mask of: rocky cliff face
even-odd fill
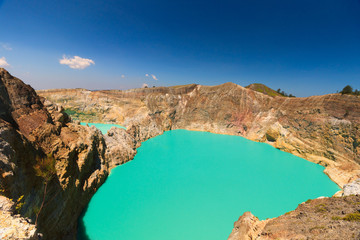
[[[281,150],[286,151],[326,167],[325,172],[341,187],[345,184],[352,181],[360,176],[360,98],[355,96],[333,94],[303,98],[295,98],[273,97],[231,83],[227,83],[222,85],[210,87],[209,86],[191,85],[163,88],[138,89],[123,91],[90,91],[81,89],[63,90],[48,90],[38,91],[39,95],[59,104],[74,112],[83,113],[76,116],[81,120],[99,122],[115,122],[130,128],[143,129],[136,134],[141,141],[158,134],[165,130],[176,129],[185,129],[244,136],[249,139],[268,143]]]
[[[136,143],[130,135],[122,133],[118,136],[116,132],[109,136],[109,148],[107,148],[104,138],[100,131],[96,129],[82,126],[72,123],[62,108],[48,102],[44,102],[29,85],[25,84],[20,80],[12,76],[5,69],[0,69],[0,179],[1,193],[15,202],[11,213],[21,214],[16,217],[9,219],[10,212],[3,208],[0,217],[16,222],[16,218],[20,218],[33,225],[38,214],[37,229],[45,239],[73,239],[75,235],[78,217],[94,193],[106,178],[111,167],[129,160],[134,156]],[[49,182],[45,185],[45,179],[35,171],[35,166],[49,155],[55,158],[55,172],[50,178]],[[123,148],[115,147],[111,143],[112,137],[123,142]],[[122,153],[113,161],[107,159],[116,154],[110,153],[112,148]],[[19,238],[24,235],[15,235],[3,239]]]

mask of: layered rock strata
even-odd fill
[[[326,167],[325,171],[340,187],[360,177],[360,98],[355,96],[335,94],[298,98],[273,97],[230,83],[217,86],[185,85],[185,86],[138,89],[123,91],[118,90],[104,91],[90,91],[82,89],[73,89],[43,90],[37,92],[42,96],[51,101],[61,105],[70,111],[84,113],[75,116],[81,120],[97,122],[115,122],[130,128],[135,125],[137,129],[143,128],[136,136],[144,140],[165,130],[176,129],[186,129],[242,136],[255,141],[265,142],[283,151],[289,152]],[[156,129],[155,133],[145,128]]]

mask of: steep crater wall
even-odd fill
[[[165,88],[157,88],[116,91],[60,90],[46,90],[38,91],[39,95],[68,109],[81,112],[91,112],[92,115],[79,116],[79,120],[98,122],[116,122],[129,128],[143,129],[137,133],[140,139],[144,140],[151,136],[156,135],[151,129],[169,130],[174,129],[186,129],[242,136],[255,141],[265,142],[279,149],[296,155],[326,167],[325,171],[340,187],[360,177],[360,98],[355,96],[333,94],[303,98],[273,97],[230,83],[216,86],[189,85]]]
[[[20,80],[12,76],[4,69],[0,69],[0,190],[0,194],[3,195],[5,204],[0,205],[0,218],[5,219],[0,232],[2,239],[22,238],[26,235],[36,238],[36,231],[45,239],[75,239],[78,218],[90,199],[106,178],[111,168],[133,158],[136,152],[137,142],[126,132],[116,132],[106,137],[108,144],[100,131],[95,128],[90,128],[73,123],[61,107],[52,104],[41,99],[31,87]],[[123,145],[110,144],[115,141],[120,141]],[[18,226],[6,226],[7,221],[11,225],[18,224]],[[45,159],[55,159],[49,162]],[[37,230],[33,229],[35,223]]]

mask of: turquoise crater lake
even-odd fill
[[[106,134],[112,127],[116,127],[126,129],[125,127],[115,124],[111,124],[95,123],[87,123],[81,122],[80,124],[84,126],[89,125],[91,128],[91,126],[95,126],[98,129],[104,134]]]
[[[280,151],[264,143],[257,143],[241,137],[183,130],[173,130],[142,143],[134,160],[113,169],[110,175],[91,200],[85,213],[79,220],[79,230],[78,239],[161,240],[189,240],[193,239],[216,240],[227,239],[233,227],[233,222],[246,211],[250,211],[261,219],[276,217],[296,208],[298,204],[304,201],[322,196],[331,196],[340,188],[323,173],[323,167],[307,161],[291,154]]]

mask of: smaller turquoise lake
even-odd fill
[[[126,129],[125,127],[115,124],[111,124],[95,123],[87,123],[81,122],[80,124],[84,126],[88,125],[90,126],[94,126],[98,129],[104,134],[106,134],[112,127],[116,127]]]
[[[273,218],[295,209],[302,202],[322,196],[332,196],[340,188],[322,172],[325,168],[288,153],[283,152],[263,143],[254,142],[241,137],[183,130],[172,130],[142,143],[134,160],[113,169],[107,180],[92,198],[84,214],[79,220],[78,239],[105,240],[111,239],[128,240],[226,240],[232,230],[234,221],[246,211],[250,211],[260,219]]]

